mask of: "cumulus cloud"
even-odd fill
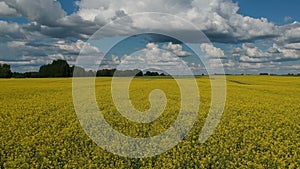
[[[57,24],[57,20],[61,18],[66,16],[66,12],[62,9],[61,5],[58,1],[50,0],[4,0],[5,4],[11,9],[13,9],[18,12],[17,13],[31,21],[34,21],[44,25],[49,25],[53,26]]]
[[[81,40],[77,40],[76,42],[68,43],[67,43],[64,41],[58,41],[54,46],[58,47],[60,49],[69,52],[67,53],[72,53],[79,54],[81,52],[82,55],[92,54],[99,53],[101,53],[100,52],[99,48],[96,47],[91,45],[90,43],[85,42]]]
[[[234,69],[236,65],[236,63],[231,60],[227,61],[229,62],[223,63],[223,66],[228,69]]]
[[[257,69],[262,68],[265,66],[261,63],[257,63],[253,64],[249,63],[240,63],[239,66],[239,68],[246,69]]]
[[[300,70],[300,65],[292,65],[288,66],[283,66],[283,68],[290,69]]]
[[[261,63],[270,61],[276,57],[274,56],[279,54],[279,52],[277,49],[277,48],[270,47],[268,50],[264,51],[263,51],[254,45],[256,44],[250,43],[244,43],[243,45],[242,43],[242,48],[239,48],[235,49],[235,56],[239,57],[239,61],[241,62],[254,63]],[[273,56],[274,58],[272,58]]]
[[[205,33],[213,42],[232,43],[251,41],[262,39],[278,37],[282,31],[289,28],[276,26],[265,18],[254,18],[238,14],[239,7],[237,3],[234,3],[230,0],[190,0],[186,1],[180,0],[168,0],[164,1],[156,0],[134,1],[120,0],[116,1],[96,0],[82,0],[77,2],[79,9],[77,12],[67,16],[65,12],[58,1],[48,0],[2,0],[0,7],[5,9],[3,13],[15,15],[17,14],[26,18],[30,21],[41,25],[41,33],[56,38],[72,37],[81,38],[87,38],[104,25],[118,18],[141,12],[156,12],[173,14],[182,18],[187,21],[192,23]],[[191,43],[195,41],[190,34],[194,33],[192,29],[182,21],[170,20],[165,17],[145,17],[136,17],[128,22],[119,24],[115,24],[115,29],[111,29],[110,36],[129,33],[139,30],[160,30],[172,32],[180,31],[184,31]],[[286,36],[291,36],[288,34],[294,34],[299,31],[296,28],[289,33],[287,32]],[[127,28],[121,30],[117,27]]]
[[[239,61],[241,62],[256,63],[260,63],[268,61],[266,58],[261,58],[251,57],[243,55],[244,56],[241,56]]]
[[[260,19],[245,17],[237,13],[238,5],[229,0],[213,0],[215,1],[203,0],[186,1],[178,0],[169,0],[162,2],[158,0],[152,1],[148,0],[144,1],[110,1],[84,0],[77,2],[80,11],[66,17],[66,12],[62,9],[59,2],[51,0],[3,0],[0,6],[5,15],[18,15],[27,18],[30,22],[35,22],[39,25],[43,25],[41,32],[48,36],[63,38],[68,37],[87,38],[97,30],[106,24],[121,17],[140,12],[158,12],[176,15],[194,24],[207,34],[211,40],[218,42],[232,42],[253,40],[268,37],[275,36],[275,26],[264,18]],[[141,17],[121,25],[115,24],[116,28],[122,26],[127,27],[126,31],[131,32],[131,31],[148,29],[149,30],[161,30],[173,32],[178,31],[184,31],[188,35],[193,33],[191,29],[186,25],[174,20],[171,21],[164,17]],[[127,33],[115,31],[114,34],[122,33],[124,35]],[[193,36],[189,36],[190,41],[194,41]]]
[[[299,43],[294,43],[286,44],[283,46],[287,49],[291,49],[300,50],[300,41]]]
[[[86,42],[79,40],[74,42],[70,41],[58,40],[60,41],[46,42],[34,41],[30,42],[24,41],[12,41],[5,43],[0,43],[0,51],[2,51],[0,54],[0,61],[12,64],[13,67],[18,67],[18,71],[22,71],[26,70],[26,66],[31,66],[31,68],[35,68],[35,71],[37,71],[39,67],[44,64],[47,64],[57,59],[62,59],[66,60],[70,63],[74,63],[76,59],[81,51],[81,55],[100,54],[100,50],[96,47]],[[25,67],[20,67],[23,65]]]
[[[204,43],[200,45],[201,50],[204,52],[208,55],[212,57],[221,57],[225,55],[223,50],[219,48],[214,47],[212,44]]]
[[[205,43],[200,46],[203,52],[207,53],[213,60],[216,56],[228,59],[223,63],[225,67],[255,68],[261,66],[266,66],[266,63],[271,62],[277,63],[281,62],[300,61],[300,23],[295,21],[294,23],[278,26],[264,18],[255,18],[238,14],[239,6],[231,0],[146,0],[142,1],[132,0],[83,0],[75,2],[80,10],[69,15],[62,9],[60,2],[53,0],[0,0],[0,16],[9,17],[21,17],[27,19],[29,23],[13,23],[5,21],[0,21],[0,50],[5,51],[0,54],[0,61],[18,61],[18,65],[27,64],[32,67],[31,64],[48,62],[49,60],[62,57],[73,60],[83,46],[87,44],[86,54],[100,52],[93,46],[84,42],[87,39],[97,30],[108,23],[112,24],[102,35],[112,37],[116,36],[131,35],[136,32],[143,31],[155,32],[156,31],[165,32],[172,35],[181,34],[186,42],[195,43],[204,41],[196,36],[197,32],[184,22],[186,21],[190,22],[206,34],[212,42],[237,44],[244,43],[239,47],[235,47],[230,56],[225,56],[224,51],[221,49]],[[148,57],[177,55],[182,57],[186,56],[190,56],[190,53],[183,50],[180,42],[171,41],[162,36],[158,37],[152,36],[148,42],[168,42],[162,47],[167,51],[162,53],[157,43],[149,43],[146,48]],[[171,19],[163,15],[159,17],[149,14],[142,17],[134,17],[130,15],[140,12],[147,12],[166,13],[183,18],[183,20]],[[257,40],[269,40],[273,45],[266,49],[256,44]],[[112,62],[118,63],[117,55],[111,58]],[[286,21],[292,18],[286,17]],[[118,20],[123,17],[127,19]],[[237,64],[240,62],[241,66]]]
[[[26,35],[24,33],[21,27],[16,23],[9,23],[5,21],[1,21],[0,19],[0,40],[3,41],[13,40],[20,39],[24,39]]]
[[[261,49],[251,43],[245,43],[244,45],[243,43],[241,48],[234,48],[232,51],[232,56],[233,56],[238,59],[239,62],[244,63],[248,63],[251,65],[250,63],[265,63],[278,62],[282,62],[295,61],[300,60],[300,50],[298,49],[296,44],[293,45],[289,44],[284,46],[280,46],[274,43],[273,46],[270,47],[264,50]],[[244,64],[247,65],[249,64]]]
[[[174,44],[171,42],[167,43],[169,44],[163,45],[163,48],[170,51],[176,55],[180,57],[182,57],[191,56],[192,54],[188,52],[184,51],[183,52],[182,45],[178,44]]]
[[[131,55],[124,55],[120,60],[120,64],[118,68],[119,69],[123,70],[134,69],[146,70],[150,69],[155,70],[162,71],[166,72],[170,74],[178,74],[180,75],[189,74],[188,70],[186,69],[187,65],[185,64],[188,64],[176,55],[176,54],[169,50],[160,49],[158,44],[154,43],[148,43],[145,48]]]
[[[300,59],[300,50],[288,48],[277,46],[279,45],[274,44],[273,48],[277,49],[280,53],[282,57],[280,58],[279,59],[279,60],[284,59]]]
[[[112,55],[112,58],[113,64],[117,65],[120,64],[120,60],[118,56],[114,55]]]
[[[280,32],[280,36],[278,38],[274,39],[275,42],[280,45],[283,45],[291,43],[299,43],[300,41],[300,23],[295,21],[296,22],[290,23],[292,24],[284,25],[279,27]]]
[[[181,21],[171,20],[165,17],[153,17],[149,16],[139,17],[135,17],[130,21],[130,15],[141,12],[169,13],[180,17],[187,21],[192,23],[205,33],[212,41],[217,42],[234,43],[247,41],[251,41],[279,36],[282,29],[270,22],[265,18],[256,18],[240,15],[238,12],[239,8],[237,3],[234,3],[230,0],[190,0],[186,1],[180,0],[168,0],[164,1],[156,0],[134,1],[120,0],[116,1],[96,0],[82,0],[77,2],[79,9],[76,13],[66,16],[66,12],[61,7],[59,1],[47,0],[2,0],[2,8],[14,10],[18,14],[26,18],[30,21],[43,25],[41,31],[45,35],[59,38],[68,37],[87,38],[104,25],[119,18],[129,15],[128,20],[124,23],[113,25],[115,26],[108,35],[112,36],[120,34],[125,35],[132,32],[140,30],[161,30],[171,32],[184,31],[189,41],[194,42],[193,36],[189,36],[194,33],[190,26]],[[118,29],[118,27],[127,29]]]
[[[230,0],[192,0],[194,1],[171,0],[163,1],[163,5],[160,0],[130,1],[123,0],[117,1],[113,1],[83,0],[79,2],[78,1],[79,11],[75,14],[87,21],[101,23],[102,25],[120,17],[141,12],[157,12],[173,14],[193,23],[208,35],[213,41],[222,42],[250,41],[258,39],[263,39],[267,37],[273,37],[277,35],[277,30],[274,24],[269,22],[267,19],[263,18],[256,19],[238,14],[239,6]],[[184,30],[188,32],[190,28],[187,28],[179,22],[167,20],[163,17],[159,18],[144,17],[142,18],[135,18],[129,26],[142,29],[148,28],[150,30],[157,29],[173,31]],[[169,23],[166,28],[165,23]]]
[[[149,43],[146,45],[147,49],[155,50],[158,49],[159,45],[158,47],[158,44],[153,43]]]
[[[0,16],[9,17],[18,16],[18,14],[16,10],[17,9],[11,8],[4,2],[0,2]]]
[[[27,56],[30,55],[36,58],[46,56],[45,52],[40,46],[40,48],[32,46],[27,46],[25,41],[9,41],[11,42],[4,43],[0,43],[0,49],[1,53],[0,54],[0,60],[16,60],[23,59],[23,56]]]

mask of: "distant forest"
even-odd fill
[[[144,73],[143,71],[135,69],[136,70],[126,70],[122,71],[114,69],[105,69],[99,70],[96,72],[90,70],[88,71],[81,67],[75,66],[70,66],[67,61],[63,60],[56,60],[49,64],[41,66],[38,72],[24,72],[26,73],[12,72],[11,70],[11,66],[7,64],[0,64],[0,78],[39,78],[62,77],[96,77],[94,76],[101,77],[108,77],[117,76],[122,77],[135,76],[139,77],[140,76],[166,76],[166,74],[156,72],[148,71]],[[286,76],[300,76],[300,74],[294,74],[288,73],[290,74],[286,74]],[[275,75],[277,74],[261,73],[258,75]],[[77,74],[72,74],[75,72]],[[229,75],[231,74],[227,74],[225,75]],[[240,74],[243,75],[245,74]]]
[[[63,60],[56,60],[49,64],[41,66],[38,72],[28,72],[22,73],[16,72],[12,72],[11,69],[10,65],[6,64],[0,64],[0,78],[40,78],[61,77],[95,77],[93,76],[102,77],[107,77],[118,76],[122,77],[131,76],[165,76],[165,74],[163,73],[154,72],[148,71],[144,73],[140,70],[134,69],[136,70],[126,70],[122,71],[114,69],[105,69],[99,70],[96,72],[92,71],[88,71],[81,67],[75,66],[70,66],[67,61]]]

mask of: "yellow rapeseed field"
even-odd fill
[[[215,132],[203,145],[198,142],[199,134],[204,123],[210,106],[211,96],[209,77],[198,77],[197,80],[200,93],[201,101],[199,114],[194,126],[188,135],[174,148],[158,156],[138,159],[122,157],[108,152],[99,147],[86,135],[79,122],[74,109],[72,97],[72,78],[34,79],[0,79],[0,168],[147,168],[300,168],[300,77],[260,76],[227,76],[227,99],[224,114]],[[166,130],[175,121],[180,109],[180,91],[173,78],[149,78],[143,77],[133,79],[130,88],[130,99],[136,109],[144,111],[150,108],[148,97],[150,92],[155,89],[160,89],[164,91],[167,98],[167,105],[163,114],[154,122],[143,124],[135,123],[122,117],[114,105],[111,93],[111,78],[97,78],[95,88],[98,105],[108,123],[118,131],[128,136],[140,138],[154,136]]]

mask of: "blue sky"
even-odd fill
[[[63,9],[69,14],[71,14],[77,11],[78,10],[78,6],[76,5],[76,1],[74,0],[58,0],[61,4]]]
[[[290,17],[292,18],[290,22],[293,21],[299,21],[300,19],[299,11],[300,1],[296,0],[288,0],[284,1],[280,0],[276,0],[268,1],[270,0],[265,1],[259,0],[235,0],[233,1],[238,3],[240,7],[240,9],[239,13],[249,16],[254,17],[265,17],[269,19],[271,21],[276,23],[277,24],[285,24],[285,17]]]
[[[30,0],[24,1],[0,0],[0,63],[10,63],[14,72],[38,71],[39,66],[49,63],[56,59],[66,59],[70,64],[74,64],[82,49],[89,50],[89,54],[100,51],[119,38],[125,37],[141,30],[171,33],[180,32],[186,44],[176,42],[162,36],[145,35],[131,38],[117,46],[106,56],[105,61],[101,65],[106,68],[113,67],[129,59],[137,63],[141,54],[155,60],[153,53],[158,47],[161,52],[155,53],[157,61],[152,66],[158,69],[161,64],[157,62],[171,52],[187,63],[197,73],[201,72],[205,67],[197,60],[195,55],[186,55],[191,52],[186,45],[197,45],[202,51],[211,56],[209,60],[213,66],[217,57],[221,59],[226,73],[255,73],[264,72],[281,74],[290,73],[300,73],[300,19],[299,12],[300,0],[289,0],[285,1],[277,0],[270,1],[248,0],[168,0],[162,1],[158,0],[134,1],[118,0],[120,1],[90,0],[73,1],[69,0],[46,0],[42,1]],[[196,26],[209,38],[212,44],[206,45],[196,39],[195,32],[178,21],[164,20],[164,17],[151,18],[146,16],[141,19],[130,15],[142,12],[150,12],[167,13],[175,15]],[[109,23],[117,23],[122,21],[122,27],[113,27],[102,33],[106,37],[93,42],[88,40],[97,30]],[[128,57],[132,51],[140,51],[140,55],[135,57]],[[126,21],[123,16],[129,16]],[[168,59],[173,65],[172,58]]]

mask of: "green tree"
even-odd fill
[[[160,73],[156,72],[147,71],[145,74],[145,76],[159,76],[159,74]]]
[[[94,77],[96,74],[96,72],[94,72],[91,70],[87,71],[83,68],[78,66],[72,66],[71,69],[71,75],[69,76],[74,77]]]
[[[12,74],[10,67],[10,65],[6,64],[0,64],[0,78],[11,78]]]
[[[71,73],[71,70],[69,64],[64,60],[54,60],[52,64],[44,65],[40,67],[39,74],[42,77],[70,77]]]
[[[101,69],[103,70],[98,70],[96,75],[99,76],[103,76],[112,77],[114,74],[116,70],[117,69]]]

